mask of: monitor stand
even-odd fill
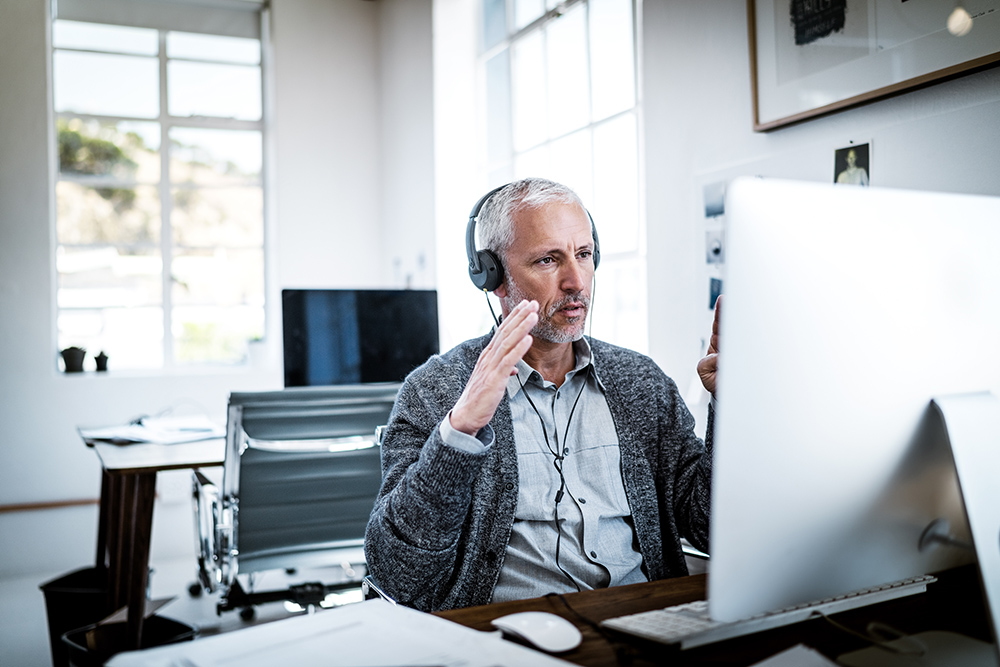
[[[978,563],[985,604],[995,643],[1000,633],[1000,506],[996,489],[996,471],[1000,470],[1000,399],[988,392],[937,397],[931,403],[940,419],[949,440]],[[929,631],[887,642],[901,652],[874,647],[841,655],[837,663],[850,667],[940,666],[987,667],[1000,667],[1000,655],[996,645],[951,632]]]

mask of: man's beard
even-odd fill
[[[566,343],[576,341],[583,337],[586,321],[586,317],[589,312],[591,300],[583,291],[565,296],[552,305],[546,312],[539,311],[539,319],[535,326],[530,333],[536,338],[553,343]],[[516,284],[508,274],[506,278],[507,290],[507,296],[500,298],[508,313],[519,303],[523,300],[531,300]],[[552,319],[560,309],[573,302],[577,302],[583,305],[584,314],[563,327],[556,325]]]

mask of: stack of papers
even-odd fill
[[[567,667],[569,663],[503,639],[498,632],[480,632],[438,617],[378,600],[371,600],[294,618],[274,622],[169,646],[119,654],[108,662],[109,667],[272,667],[276,665],[342,665],[352,667],[428,666],[449,667]]]
[[[204,416],[190,417],[144,418],[122,425],[94,428],[78,428],[80,434],[86,441],[97,441],[118,444],[147,443],[173,444],[225,437],[226,430],[224,426],[219,426]]]

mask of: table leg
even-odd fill
[[[106,554],[108,569],[109,598],[112,610],[128,605],[127,629],[127,649],[140,649],[148,579],[148,568],[156,476],[156,472],[110,474],[107,479],[110,500],[105,530]]]
[[[112,487],[112,477],[107,470],[102,470],[102,478],[100,500],[98,534],[97,539],[95,565],[98,569],[106,571],[108,566],[108,535],[109,527],[112,517],[111,509],[113,492]]]

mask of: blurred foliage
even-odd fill
[[[119,178],[134,178],[138,166],[115,141],[90,134],[84,131],[85,126],[77,121],[72,122],[64,119],[57,119],[58,140],[58,150],[61,172],[97,176],[115,176]],[[98,188],[97,191],[100,196],[113,204],[117,212],[128,210],[135,204],[136,192],[130,188]],[[142,138],[134,132],[119,133],[116,138],[127,147],[141,149],[145,148]]]
[[[205,323],[183,322],[183,334],[175,339],[177,360],[182,363],[216,362],[237,363],[244,361],[247,354],[247,336],[222,331],[216,323]]]

